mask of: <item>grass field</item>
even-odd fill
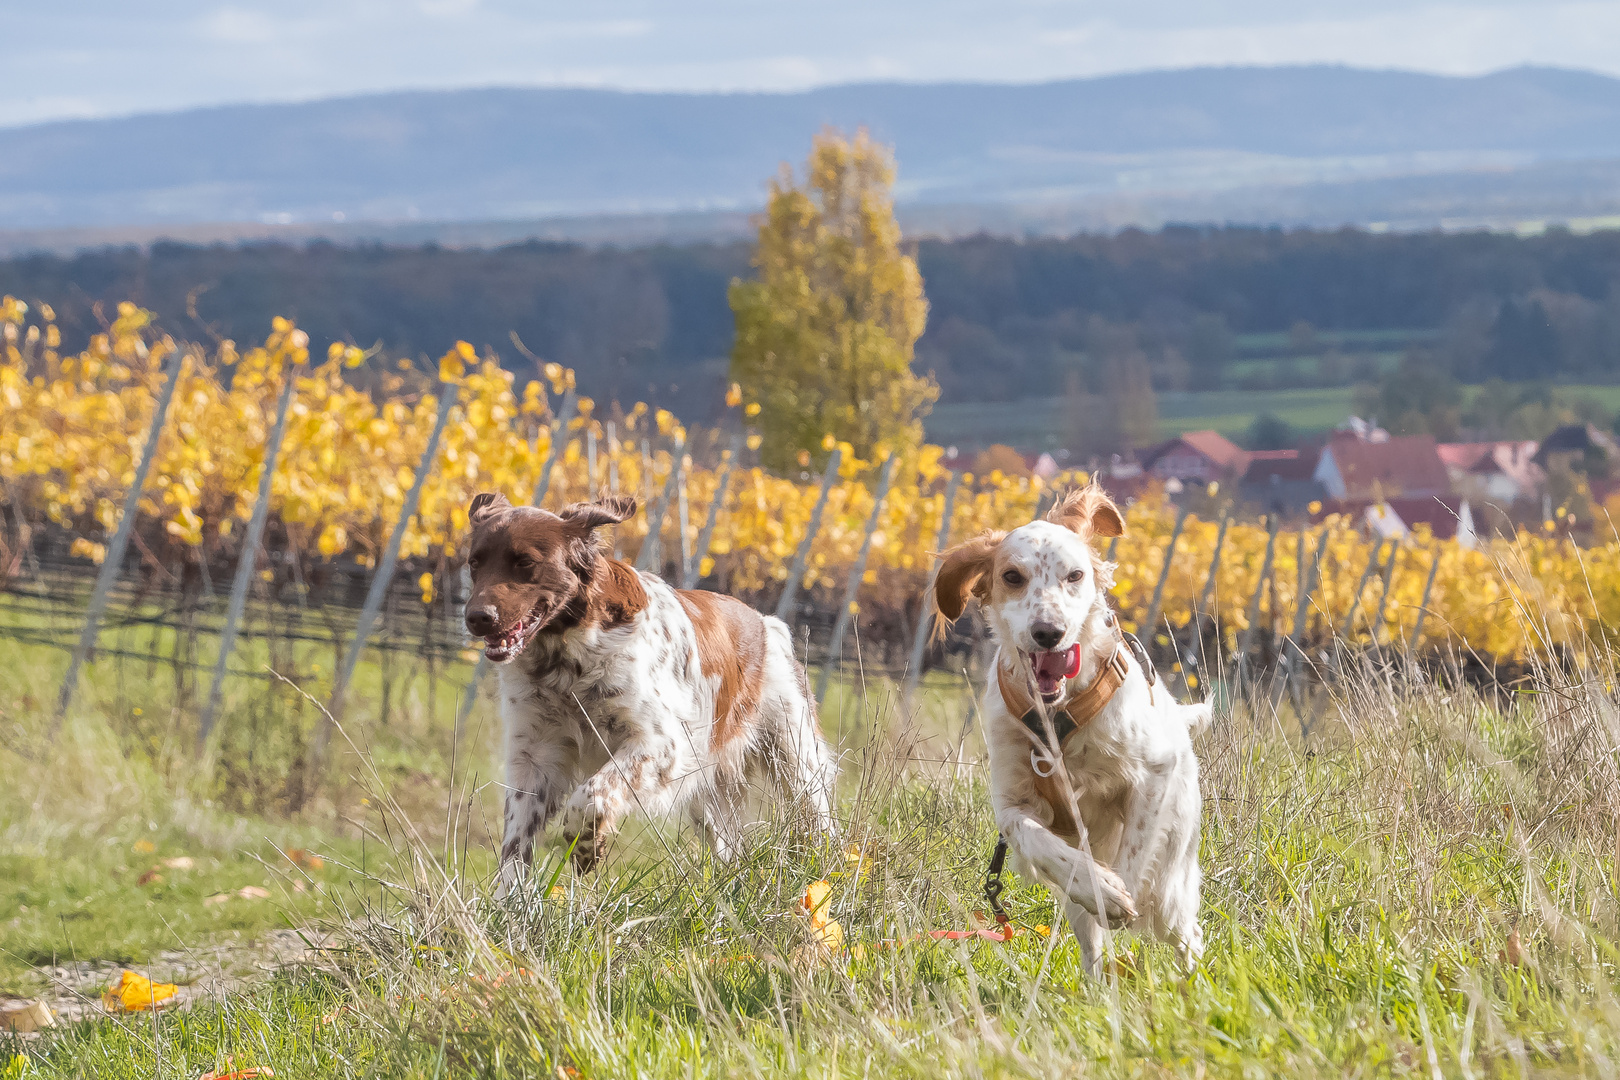
[[[1329,431],[1357,410],[1353,386],[1303,389],[1164,392],[1157,395],[1159,437],[1166,438],[1192,430],[1213,429],[1241,444],[1252,422],[1263,413],[1281,418],[1302,436]],[[1050,397],[1010,402],[938,404],[925,422],[929,441],[945,446],[982,447],[999,441],[1026,450],[1059,448],[1074,438],[1074,420],[1068,417],[1063,397]],[[1554,388],[1554,399],[1567,404],[1583,398],[1598,402],[1606,412],[1620,413],[1620,385],[1567,385]]]
[[[295,926],[309,944],[167,1012],[88,1016],[37,1038],[6,1040],[0,1076],[197,1078],[205,1071],[268,1065],[281,1077],[1001,1076],[1380,1076],[1609,1075],[1620,1051],[1619,720],[1602,671],[1582,680],[1542,672],[1543,692],[1493,698],[1376,669],[1351,675],[1331,693],[1308,745],[1288,711],[1227,710],[1199,743],[1204,793],[1205,959],[1191,974],[1176,970],[1169,950],[1126,932],[1113,936],[1107,979],[1088,981],[1042,887],[1018,880],[1009,904],[1022,930],[1011,942],[915,940],[924,931],[972,927],[993,827],[961,679],[939,678],[910,709],[880,680],[835,683],[825,722],[842,753],[839,844],[804,845],[791,821],[765,821],[738,864],[716,865],[684,827],[636,825],[615,842],[607,867],[589,878],[561,869],[554,836],[530,890],[500,905],[488,898],[495,738],[481,709],[450,769],[448,717],[431,724],[419,700],[384,728],[361,709],[321,791],[297,816],[227,812],[207,772],[119,735],[112,703],[144,699],[163,712],[171,687],[127,673],[120,698],[92,684],[55,744],[41,741],[54,662],[44,650],[9,649],[0,659],[7,784],[0,788],[0,980],[11,993],[43,993],[48,963],[72,960],[109,974],[125,963],[159,978],[195,979],[224,948]],[[804,918],[799,899],[815,880],[828,880],[843,947],[829,949]],[[325,866],[301,870],[284,853],[294,846],[321,854]],[[194,862],[142,886],[138,876],[180,856]]]
[[[1169,392],[1158,394],[1159,436],[1165,438],[1188,431],[1212,428],[1240,442],[1255,418],[1264,412],[1280,417],[1302,433],[1330,430],[1354,411],[1354,389],[1345,387],[1297,390]],[[925,422],[928,441],[946,446],[979,447],[998,442],[1026,449],[1063,447],[1073,436],[1073,422],[1066,414],[1066,401],[1060,396],[1011,402],[938,404]]]

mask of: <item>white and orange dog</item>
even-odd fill
[[[568,506],[559,513],[511,504],[502,496],[483,492],[469,506],[472,533],[468,564],[473,582],[464,621],[497,668],[506,742],[506,796],[499,893],[508,892],[531,862],[535,835],[558,815],[577,869],[593,868],[628,812],[662,815],[686,810],[720,858],[733,855],[741,843],[746,788],[752,780],[772,781],[820,834],[832,831],[833,761],[816,721],[815,705],[785,625],[728,596],[677,589],[610,556],[595,531],[633,515],[636,501],[622,496]]]
[[[1095,485],[1069,493],[1042,519],[1006,533],[988,533],[945,552],[935,586],[936,609],[948,621],[961,617],[970,597],[979,599],[998,644],[995,668],[981,703],[991,764],[991,791],[998,829],[1020,873],[1032,873],[1055,889],[1082,947],[1087,972],[1101,972],[1104,927],[1139,926],[1172,943],[1189,968],[1201,954],[1199,838],[1201,796],[1191,733],[1209,721],[1210,705],[1180,706],[1137,649],[1129,647],[1106,600],[1114,569],[1092,549],[1092,537],[1122,536],[1125,524],[1115,504]]]

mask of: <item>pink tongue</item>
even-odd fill
[[[1074,646],[1067,650],[1039,652],[1031,654],[1032,664],[1039,692],[1043,695],[1050,695],[1057,692],[1061,680],[1069,675],[1078,646]]]

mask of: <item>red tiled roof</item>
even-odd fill
[[[1297,449],[1257,451],[1248,453],[1248,462],[1242,478],[1245,484],[1267,483],[1275,475],[1280,482],[1312,480],[1319,456],[1313,452],[1303,452]]]
[[[1401,496],[1422,497],[1450,493],[1450,475],[1438,452],[1436,441],[1429,435],[1395,437],[1379,442],[1367,441],[1351,435],[1332,438],[1325,450],[1330,452],[1350,499],[1371,497],[1375,483],[1386,498]]]
[[[1246,464],[1248,453],[1214,430],[1200,430],[1185,433],[1160,443],[1145,454],[1143,460],[1144,467],[1151,468],[1156,461],[1179,447],[1185,447],[1203,456],[1221,469],[1239,471]]]

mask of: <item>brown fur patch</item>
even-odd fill
[[[965,609],[970,595],[977,596],[981,601],[988,600],[990,584],[988,575],[993,566],[997,548],[1005,534],[991,531],[966,541],[943,554],[940,568],[935,580],[933,594],[934,608],[944,621],[936,621],[936,634],[943,634],[945,625],[958,619]]]
[[[628,564],[618,559],[605,559],[605,572],[596,577],[591,599],[591,610],[599,613],[595,621],[604,628],[611,628],[627,624],[648,606],[648,598],[638,573]]]
[[[1072,489],[1047,512],[1046,519],[1088,539],[1092,536],[1114,537],[1123,536],[1125,531],[1124,520],[1116,504],[1100,486],[1093,482],[1082,488]]]
[[[720,684],[715,696],[714,721],[710,742],[711,753],[744,735],[755,722],[763,688],[767,635],[764,619],[747,605],[731,597],[707,591],[678,591],[677,595],[694,628],[702,673],[709,678],[719,677]]]

